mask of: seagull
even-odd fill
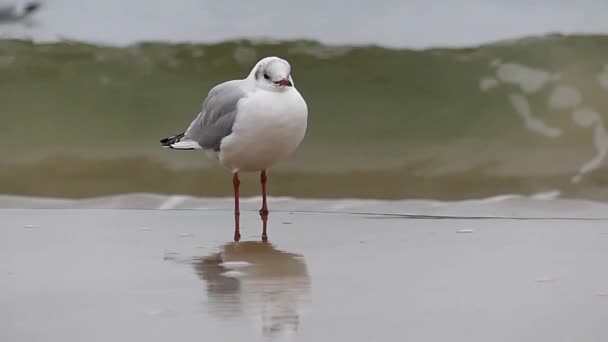
[[[202,109],[185,132],[160,140],[162,147],[178,150],[203,150],[208,157],[217,161],[224,167],[233,173],[234,205],[234,216],[235,220],[234,241],[240,241],[239,215],[239,188],[240,182],[238,176],[240,172],[259,172],[262,192],[262,207],[259,212],[263,223],[262,241],[268,241],[267,228],[268,210],[266,198],[267,173],[274,164],[290,156],[297,148],[304,138],[307,127],[308,109],[306,102],[296,88],[292,77],[290,64],[282,58],[271,56],[259,60],[246,78],[227,81],[212,87],[202,104]]]
[[[13,21],[22,19],[31,14],[39,8],[41,7],[41,3],[33,1],[29,2],[24,1],[20,0],[21,1],[9,1],[11,2],[1,1],[0,4],[0,21]]]

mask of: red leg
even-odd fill
[[[235,172],[233,176],[234,195],[235,203],[235,209],[234,213],[235,217],[235,224],[234,241],[238,242],[240,239],[239,217],[240,216],[239,203],[239,187],[240,183],[237,172]]]
[[[262,170],[260,177],[262,189],[262,207],[260,210],[260,215],[262,219],[263,225],[262,239],[263,241],[267,241],[268,240],[267,231],[267,224],[268,214],[269,212],[267,206],[266,191],[267,175],[265,169],[263,172]]]

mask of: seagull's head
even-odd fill
[[[281,91],[288,89],[294,86],[293,80],[291,76],[291,65],[286,61],[277,57],[266,57],[258,62],[251,72],[250,77],[254,78],[257,85],[265,89]]]
[[[41,7],[41,3],[35,2],[30,2],[25,5],[24,10],[26,14],[32,13],[40,7]]]
[[[12,9],[12,14],[14,19],[20,19],[30,15],[41,7],[41,3],[36,1],[29,1],[21,0],[16,2]]]

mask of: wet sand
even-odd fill
[[[242,213],[242,242],[232,244],[232,214],[228,211],[170,210],[0,209],[0,341],[258,341],[287,336],[302,341],[605,341],[608,337],[608,221],[602,220],[417,219],[369,214],[271,212],[268,244],[259,242],[261,226],[256,211]]]

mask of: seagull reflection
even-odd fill
[[[248,314],[260,319],[264,335],[275,335],[286,332],[293,332],[297,331],[300,319],[301,306],[309,300],[310,286],[310,280],[303,256],[278,250],[269,242],[239,242],[225,244],[218,253],[195,260],[194,265],[197,274],[205,281],[209,304],[209,311],[217,317],[226,318]]]

